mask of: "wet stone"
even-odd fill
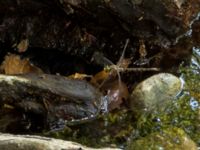
[[[175,98],[177,94],[181,91],[182,84],[179,78],[171,74],[165,73],[160,73],[149,78],[138,84],[134,90],[132,92],[130,100],[131,102],[131,109],[134,111],[143,113],[146,112],[156,109],[162,106],[164,106],[174,98]]]

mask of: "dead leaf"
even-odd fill
[[[105,70],[103,70],[94,75],[94,77],[92,77],[90,82],[94,85],[98,86],[105,80],[109,77],[109,72]]]
[[[108,103],[108,110],[111,111],[115,109],[119,109],[120,108],[122,103],[126,100],[128,99],[129,94],[128,89],[125,83],[121,82],[119,84],[119,81],[117,80],[114,81],[109,83],[110,84],[104,85],[104,89],[108,90],[107,91]]]
[[[139,50],[140,58],[144,59],[146,57],[147,53],[145,44],[143,40],[141,40],[139,41],[140,45]]]
[[[21,59],[19,55],[12,54],[8,54],[5,58],[1,66],[1,69],[4,73],[9,75],[14,74],[18,74],[35,73],[40,74],[44,72],[39,68],[30,63],[29,59],[25,58],[26,59]]]
[[[69,76],[67,76],[69,77],[67,78],[78,79],[82,80],[88,77],[91,78],[93,76],[90,75],[78,73],[74,73],[76,74],[73,74]]]
[[[29,40],[27,39],[25,39],[21,41],[17,46],[18,52],[23,53],[21,52],[25,52],[28,48],[29,44]]]
[[[14,109],[14,106],[8,104],[4,104],[3,107],[9,109]]]

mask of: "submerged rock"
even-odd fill
[[[156,132],[135,141],[131,141],[127,149],[130,150],[139,150],[144,149],[142,150],[157,149],[162,149],[169,150],[174,149],[189,150],[187,149],[193,150],[197,150],[197,146],[196,145],[187,135],[182,129],[176,128],[170,128],[165,130],[164,130],[160,133],[161,132]]]
[[[161,106],[163,106],[174,98],[175,98],[177,94],[181,91],[181,86],[182,86],[181,82],[179,78],[171,74],[165,73],[161,73],[156,75],[155,75],[145,80],[138,85],[136,87],[133,91],[130,98],[131,102],[131,106],[132,110],[137,112],[142,111],[140,112],[150,111],[157,108]]]

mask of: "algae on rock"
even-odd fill
[[[161,132],[156,132],[149,135],[138,140],[131,142],[130,143],[127,149],[130,150],[142,150],[140,149],[147,150],[163,149],[167,150],[176,149],[176,150],[180,149],[185,150],[191,149],[189,150],[197,150],[197,146],[196,145],[187,135],[182,129],[178,128],[168,128],[170,129],[166,129]]]

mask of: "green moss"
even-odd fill
[[[199,73],[197,70],[194,70],[190,68],[182,68],[181,71],[182,69],[184,81],[186,82],[185,90],[189,91],[191,96],[192,96],[200,102],[200,72],[199,74],[200,70],[199,69]]]
[[[132,114],[127,111],[126,109],[122,109],[122,110],[114,112],[101,116],[97,119],[87,123],[69,127],[66,127],[64,130],[55,132],[49,132],[44,135],[49,136],[61,139],[75,141],[88,146],[93,147],[115,147],[125,145],[128,138],[131,134],[133,129],[132,124]]]
[[[127,149],[130,150],[142,150],[140,149],[147,150],[163,150],[161,149],[168,150],[180,150],[180,149],[184,150],[188,150],[188,149],[192,150],[196,150],[197,148],[194,142],[190,139],[188,137],[182,129],[176,128],[170,128],[166,129],[161,132],[157,132],[150,134],[149,135],[138,140],[134,141],[129,144]]]

